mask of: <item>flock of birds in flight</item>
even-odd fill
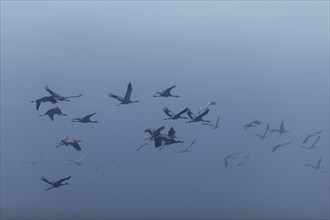
[[[216,105],[216,102],[210,100],[205,107],[200,108],[196,115],[193,113],[190,108],[186,108],[176,113],[170,110],[166,107],[163,108],[164,113],[169,117],[163,120],[175,120],[182,119],[189,120],[184,123],[191,123],[202,122],[202,125],[208,126],[214,129],[219,129],[220,114],[214,124],[209,120],[202,119],[209,113],[211,105]],[[165,134],[161,132],[166,128],[162,126],[156,129],[152,128],[147,128],[144,132],[149,134],[150,136],[146,138],[144,143],[136,149],[138,151],[153,141],[155,148],[160,150],[169,145],[181,143],[185,143],[181,140],[178,140],[176,136],[176,132],[172,126]],[[69,102],[71,98],[77,98],[82,95],[70,96],[62,96],[53,91],[46,86],[45,89],[51,96],[46,96],[31,102],[36,103],[36,110],[39,110],[41,103],[49,102],[53,104],[63,101]],[[244,161],[248,159],[250,155],[250,153],[243,155],[241,151],[225,155],[224,162],[225,169],[231,169],[237,167],[242,166]],[[279,138],[284,134],[291,131],[285,129],[284,124],[284,119],[278,128],[270,128],[269,122],[266,126],[265,131],[261,134],[251,132],[251,133],[262,140],[272,133],[278,133]],[[320,135],[323,130],[321,130],[307,135],[303,140],[301,148],[309,149],[309,150],[317,148],[317,143],[320,139]],[[117,106],[126,104],[137,103],[137,100],[131,101],[132,85],[129,81],[124,97],[110,93],[109,97],[113,98],[119,101]],[[83,150],[79,144],[82,140],[77,140],[73,138],[66,137],[60,140],[60,144],[55,147],[67,146],[71,146],[77,151]],[[46,190],[48,190],[69,184],[62,182],[69,180],[71,176],[55,181],[50,181],[44,177],[40,179],[50,185]],[[47,116],[54,122],[54,115],[62,116],[66,116],[59,107],[55,107],[48,110],[43,114],[38,117]],[[172,95],[171,90],[176,87],[175,85],[157,92],[152,97],[174,97],[179,98],[179,95]],[[305,166],[313,169],[314,173],[318,171],[329,173],[321,165],[321,156],[315,164],[306,163]],[[73,118],[71,122],[90,123],[97,123],[99,122],[90,118],[97,113],[93,113],[80,118]],[[263,124],[258,120],[254,120],[243,125],[244,130],[247,131],[255,127],[261,126]],[[70,164],[73,165],[80,166],[86,163],[85,159],[91,154],[87,154],[78,160],[69,160]],[[285,148],[293,142],[291,140],[283,143],[277,144],[271,148],[271,152],[275,152],[280,148]],[[196,140],[193,140],[189,146],[182,150],[173,153],[184,153],[193,152],[189,149],[195,144]],[[24,163],[28,163],[33,165],[37,164],[45,152],[42,150],[37,161],[21,161]],[[94,169],[96,171],[105,165],[117,161],[112,159],[112,161],[104,162]],[[315,139],[310,145],[307,145],[313,137]]]

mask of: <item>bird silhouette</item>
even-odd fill
[[[171,90],[177,86],[175,85],[173,86],[172,86],[164,90],[164,89],[155,93],[154,96],[155,97],[180,97],[177,95],[173,95],[171,94]]]
[[[71,101],[68,99],[72,98],[76,98],[82,96],[82,94],[81,94],[74,96],[62,96],[58,94],[50,89],[49,88],[48,86],[45,86],[45,90],[53,96],[56,100],[61,101]]]
[[[39,110],[39,108],[41,104],[41,103],[46,102],[51,102],[53,104],[58,103],[56,99],[52,96],[47,96],[43,97],[34,101],[31,101],[31,103],[37,102],[36,103],[36,110]]]
[[[74,122],[89,123],[98,123],[98,121],[94,121],[90,120],[91,117],[97,113],[93,113],[91,114],[90,114],[81,118],[75,118],[70,121]]]
[[[317,146],[316,145],[319,140],[320,140],[320,136],[318,136],[314,142],[313,142],[311,146],[307,147],[308,146],[300,146],[301,148],[310,149],[314,149],[319,147]]]
[[[261,125],[261,122],[257,120],[254,120],[252,121],[248,123],[247,123],[243,126],[246,131],[248,128],[255,127],[258,125]]]
[[[44,113],[46,114],[40,115],[38,116],[41,117],[47,115],[48,115],[51,120],[54,121],[54,115],[58,115],[67,116],[67,115],[62,113],[61,109],[58,107],[54,107],[56,108],[49,109],[49,110]]]
[[[188,108],[183,109],[183,110],[178,113],[177,114],[172,111],[171,111],[166,107],[164,108],[163,109],[163,110],[168,117],[169,115],[169,118],[165,118],[164,120],[175,120],[180,118],[185,119],[187,119],[187,117],[182,117],[181,115],[185,113],[188,109]]]
[[[290,132],[290,130],[286,130],[284,127],[284,119],[282,119],[279,129],[270,129],[270,131],[271,133],[276,132],[280,133],[279,134],[279,138],[280,138],[282,134],[289,132]]]
[[[275,152],[278,148],[288,147],[286,146],[292,143],[291,141],[281,144],[279,144],[275,145],[272,149],[271,152]]]
[[[45,178],[46,177],[41,177],[41,180],[49,184],[50,185],[52,185],[46,189],[45,190],[45,191],[49,190],[53,188],[55,188],[66,185],[69,185],[69,183],[64,183],[63,185],[62,181],[63,182],[70,179],[72,177],[71,176],[64,178],[57,181],[50,181]]]
[[[64,145],[67,146],[71,145],[73,147],[78,151],[81,151],[81,148],[79,144],[77,143],[80,142],[81,142],[81,140],[77,140],[72,138],[67,137],[63,139],[59,142],[61,143],[55,147],[59,147]]]
[[[209,110],[210,109],[206,109],[206,110],[202,112],[198,115],[193,114],[189,108],[188,108],[186,112],[187,112],[188,115],[191,120],[187,122],[184,123],[200,122],[198,121],[207,122],[211,123],[210,122],[209,120],[204,120],[203,117],[208,114]]]
[[[139,102],[140,101],[131,101],[130,98],[132,91],[132,86],[131,82],[129,82],[125,96],[125,97],[118,96],[114,94],[110,93],[109,92],[109,97],[111,97],[116,99],[121,102],[116,106],[118,106],[122,104],[127,104]]]

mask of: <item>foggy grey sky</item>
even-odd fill
[[[321,156],[324,169],[329,170],[329,2],[295,1],[210,1],[206,2],[192,1],[151,2],[147,1],[75,1],[65,2],[47,1],[43,2],[1,1],[1,217],[60,218],[213,218],[329,218],[329,173],[314,173],[305,163],[315,164]],[[188,107],[195,113],[209,101],[217,101],[205,118],[214,122],[219,114],[221,127],[217,131],[197,123],[185,124],[183,120],[163,121],[166,116],[162,110],[165,106],[176,112]],[[162,126],[175,128],[177,137],[186,143],[167,146],[161,152],[150,144],[136,152],[147,136],[143,130],[147,128],[157,128]],[[277,128],[283,118],[288,131],[280,139],[275,133],[262,140],[242,128],[244,124],[255,119],[261,120],[262,126],[250,130],[261,134],[268,122],[272,128]],[[83,93],[81,97],[57,104],[43,103],[38,112],[30,101],[49,95],[44,89],[46,85],[63,96]],[[227,171],[223,164],[224,156],[235,152],[251,155],[242,166]],[[109,92],[123,96],[129,81],[133,86],[132,99],[141,102],[117,107],[118,101],[107,96]],[[317,149],[307,150],[299,147],[306,135],[323,129]],[[40,180],[41,176],[55,180],[72,175],[69,186],[44,191],[48,186]],[[54,148],[65,135],[81,140],[82,151],[78,152],[70,147]],[[37,116],[58,105],[69,117],[55,117],[55,121]],[[180,95],[180,98],[152,98],[154,92],[177,84],[171,93]],[[94,113],[98,124],[71,123],[70,119]],[[68,159],[78,159],[89,152],[91,163],[78,167],[66,165]],[[196,138],[196,142],[191,153],[181,154],[172,153],[188,146]],[[45,153],[36,166],[21,163],[21,160],[33,161],[43,149]],[[292,140],[292,145],[271,153],[271,147]],[[96,172],[95,168],[103,162],[115,159],[115,163],[106,165]]]

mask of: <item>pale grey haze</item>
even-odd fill
[[[251,219],[329,219],[329,1],[153,1],[1,1],[1,219]],[[186,123],[188,119],[165,120],[164,106],[176,113],[186,108],[196,113],[210,101],[216,102],[203,118],[214,126],[219,115],[219,128],[215,129],[200,122]],[[165,135],[172,125],[176,132],[176,139],[185,142],[165,146],[161,151],[151,142],[137,151],[150,135],[144,129],[166,127],[161,132]],[[44,86],[63,96],[80,96],[53,104],[49,102],[41,103],[38,111],[33,101],[49,95]],[[129,81],[133,89],[131,99],[140,102],[117,106],[120,101],[108,96],[110,92],[124,97]],[[54,147],[66,136],[80,140],[81,151],[77,151],[71,146]],[[54,181],[71,176],[66,185],[45,191],[50,185],[41,180],[41,176]],[[58,106],[66,116],[55,115],[53,122],[48,116],[38,117],[48,110]],[[175,85],[171,93],[180,97],[152,97],[156,92]],[[91,119],[99,123],[70,122],[74,118],[79,118],[95,112]],[[282,119],[286,132],[280,135],[275,129],[279,130]],[[261,122],[252,124],[242,127],[254,120]],[[267,123],[270,127],[264,137]],[[310,138],[303,144],[304,139],[310,134]],[[185,112],[181,117],[189,117]],[[188,150],[184,150],[195,140]]]

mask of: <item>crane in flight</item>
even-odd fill
[[[242,153],[240,152],[236,153],[234,153],[227,155],[224,159],[224,164],[226,169],[230,169],[238,165],[230,166],[229,168],[229,164],[228,160],[230,159],[234,159],[237,157],[234,155],[238,155]]]
[[[81,148],[79,144],[77,143],[80,142],[81,142],[81,140],[77,140],[72,138],[69,138],[67,135],[67,137],[61,140],[59,145],[55,146],[58,147],[63,146],[63,145],[67,146],[72,145],[70,146],[74,147],[75,150],[80,151],[81,151]]]
[[[273,147],[271,151],[271,152],[275,152],[278,148],[288,147],[286,146],[292,143],[292,141],[290,141],[282,144],[278,144]]]
[[[304,164],[305,166],[313,168],[314,173],[315,173],[319,170],[323,172],[328,173],[328,171],[324,170],[322,166],[321,168],[321,163],[322,159],[320,157],[318,161],[316,164],[316,165],[306,163]]]
[[[171,111],[166,107],[164,108],[163,109],[163,110],[168,117],[169,115],[169,118],[165,118],[164,120],[175,120],[180,118],[185,119],[187,119],[187,117],[182,117],[181,115],[187,112],[188,108],[183,109],[183,110],[178,113],[173,113],[175,112]]]
[[[244,124],[244,126],[243,126],[245,130],[246,130],[251,127],[256,127],[257,125],[261,125],[261,122],[258,120],[254,120],[248,123]]]
[[[303,143],[303,144],[307,143],[310,138],[320,134],[324,131],[322,130],[315,132],[311,134],[309,134],[304,138]]]
[[[36,110],[39,110],[39,108],[41,104],[42,103],[49,102],[53,104],[58,103],[56,99],[52,96],[46,96],[44,97],[43,97],[34,101],[31,101],[31,103],[37,102],[36,103]]]
[[[70,121],[74,122],[89,123],[98,123],[98,121],[92,121],[90,118],[97,113],[93,113],[91,114],[90,114],[86,116],[79,118],[75,118]]]
[[[67,116],[66,114],[62,113],[61,109],[59,107],[55,107],[55,108],[50,109],[45,112],[45,114],[41,115],[38,116],[41,117],[47,115],[48,115],[51,120],[54,121],[54,115],[58,115]]]
[[[196,115],[195,114],[191,112],[190,108],[188,108],[187,111],[186,111],[188,115],[191,120],[187,122],[184,123],[188,123],[197,122],[203,121],[201,122],[206,122],[210,123],[210,121],[208,120],[204,120],[203,117],[208,114],[209,110],[210,109],[206,109],[206,110],[201,112],[200,114]]]
[[[173,86],[172,86],[166,89],[163,89],[155,93],[153,97],[180,97],[177,95],[173,95],[171,94],[171,90],[177,86],[175,85]]]
[[[312,143],[312,145],[308,147],[303,145],[304,146],[300,146],[301,148],[310,149],[314,149],[319,147],[315,145],[317,144],[317,143],[320,139],[320,135],[319,135],[316,140]]]
[[[61,183],[63,182],[70,179],[71,177],[71,176],[61,179],[57,181],[50,181],[44,177],[42,175],[41,180],[49,184],[51,186],[47,188],[46,187],[45,191],[49,190],[53,188],[55,188],[66,185],[69,185],[69,183]]]
[[[131,97],[132,90],[132,86],[131,82],[129,82],[125,96],[123,97],[110,93],[109,92],[109,97],[111,97],[116,99],[121,102],[120,103],[116,105],[118,106],[123,104],[127,104],[139,102],[140,101],[131,101],[130,97]]]
[[[161,126],[161,127],[157,129],[149,128],[145,129],[144,133],[149,133],[150,135],[151,136],[147,138],[144,140],[149,140],[147,141],[136,149],[136,151],[138,151],[143,148],[143,147],[147,145],[152,141],[154,141],[157,136],[160,135],[161,131],[162,130],[166,128],[163,126]]]
[[[279,134],[279,138],[280,138],[282,134],[289,132],[290,132],[290,130],[286,130],[284,127],[284,119],[282,119],[279,129],[270,129],[270,131],[271,133],[276,132],[280,133]]]
[[[53,97],[57,100],[60,101],[71,101],[68,99],[72,98],[76,98],[82,96],[82,94],[77,95],[73,96],[62,96],[58,94],[50,89],[49,88],[48,86],[45,86],[45,90]]]

